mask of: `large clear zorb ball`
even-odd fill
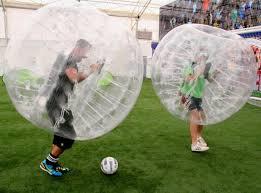
[[[34,12],[23,30],[12,37],[6,52],[6,59],[8,67],[5,74],[5,81],[8,92],[18,112],[35,125],[44,128],[50,128],[55,134],[66,138],[84,140],[98,137],[112,130],[124,119],[132,108],[140,92],[143,78],[143,69],[139,47],[137,41],[128,28],[119,24],[111,17],[97,10],[86,3],[73,1],[62,1],[45,6]]]
[[[174,29],[165,36],[159,44],[153,56],[152,73],[152,79],[154,87],[164,106],[174,115],[185,120],[189,120],[194,123],[204,125],[217,123],[226,119],[239,110],[247,101],[252,91],[252,87],[256,72],[255,59],[253,52],[248,44],[238,35],[216,28],[204,25],[192,24],[187,24]]]

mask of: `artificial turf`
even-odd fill
[[[52,138],[51,134],[32,125],[18,114],[13,107],[2,83],[0,89],[0,193],[261,193],[261,108],[255,107],[248,104],[236,114],[224,122],[206,128],[205,135],[210,147],[209,151],[205,153],[191,153],[187,123],[172,117],[164,108],[155,94],[149,80],[145,80],[143,86],[141,94],[134,108],[127,118],[116,129],[102,137],[89,141],[77,142],[72,149],[67,151],[61,159],[67,166],[73,168],[70,173],[61,178],[51,177],[40,171],[39,164],[49,151]],[[114,156],[119,162],[119,170],[114,176],[105,176],[100,171],[100,161],[107,156]]]

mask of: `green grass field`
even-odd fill
[[[68,166],[72,168],[72,172],[61,178],[51,177],[40,171],[39,166],[40,161],[49,153],[52,135],[43,130],[37,128],[25,120],[16,112],[9,99],[2,83],[0,89],[0,193],[7,193],[261,193],[261,108],[255,107],[248,104],[239,112],[224,122],[206,128],[205,135],[211,149],[206,154],[191,153],[187,123],[172,117],[160,103],[154,92],[150,81],[146,80],[136,106],[123,123],[111,132],[100,138],[91,141],[77,142],[74,147],[63,155],[61,160]],[[105,176],[100,172],[99,165],[102,158],[108,156],[114,156],[119,162],[119,172],[113,176]]]

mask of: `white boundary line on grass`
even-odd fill
[[[261,98],[257,97],[250,97],[250,99],[261,101]]]

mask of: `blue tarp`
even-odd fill
[[[259,32],[252,32],[240,34],[238,34],[244,38],[257,38],[261,39],[261,31],[257,31]]]

